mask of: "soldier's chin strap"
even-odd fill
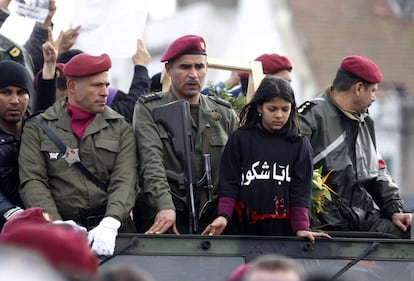
[[[377,242],[373,242],[368,249],[367,249],[363,252],[359,256],[352,260],[327,281],[333,281],[335,280],[357,263],[362,260],[373,252],[377,250],[380,245],[381,244]]]

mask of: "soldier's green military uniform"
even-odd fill
[[[172,101],[177,100],[171,92],[149,94],[140,98],[135,107],[134,120],[134,128],[138,146],[140,186],[143,190],[144,198],[138,202],[140,217],[139,231],[146,231],[152,224],[156,213],[164,209],[175,209],[177,214],[177,226],[180,233],[187,233],[189,228],[188,215],[188,210],[185,202],[179,200],[171,193],[184,196],[185,192],[179,190],[177,184],[167,180],[165,169],[180,173],[182,168],[169,139],[168,134],[162,125],[155,123],[152,114],[153,109]],[[198,122],[192,118],[192,132],[195,143],[195,172],[197,179],[201,178],[204,172],[202,153],[202,134],[206,127],[210,125],[209,144],[211,157],[212,177],[215,189],[217,185],[221,155],[229,136],[238,126],[238,120],[230,104],[217,98],[200,95],[198,118]],[[197,187],[199,192],[201,187]],[[202,227],[203,221],[199,226]]]
[[[79,155],[82,162],[93,174],[103,181],[109,183],[107,191],[104,191],[89,180],[74,165],[70,166],[54,143],[36,123],[29,119],[24,126],[19,159],[19,169],[21,182],[20,194],[26,207],[39,206],[44,208],[53,215],[54,219],[73,220],[81,224],[85,219],[82,214],[93,210],[104,209],[102,215],[111,216],[122,222],[126,220],[133,206],[136,194],[137,162],[136,144],[132,128],[121,115],[106,107],[102,113],[98,113],[86,130],[82,140],[77,139],[70,126],[70,118],[65,109],[66,100],[62,98],[40,116],[65,145],[74,149],[79,149]]]

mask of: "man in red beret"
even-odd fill
[[[286,56],[282,56],[275,53],[267,54],[267,53],[261,55],[254,60],[256,61],[260,61],[262,64],[263,73],[265,74],[277,76],[285,79],[289,82],[293,81],[291,75],[292,67],[291,62]],[[239,96],[240,92],[246,95],[248,86],[248,80],[249,74],[245,72],[232,72],[230,76],[227,80],[223,82],[219,82],[214,85],[214,89],[219,88],[227,90],[229,94],[235,97]],[[202,90],[203,94],[208,94],[208,88]]]
[[[262,62],[263,73],[268,75],[272,75],[283,78],[290,82],[292,81],[291,73],[292,67],[290,60],[285,56],[279,55],[275,53],[267,54],[267,53],[261,55],[254,60]],[[242,93],[246,94],[248,86],[248,73],[239,73],[240,79],[241,89]]]
[[[66,79],[63,73],[63,66],[74,56],[83,52],[77,49],[71,49],[58,54],[59,41],[61,41],[61,36],[55,40],[50,32],[48,41],[42,45],[44,62],[42,70],[37,73],[34,79],[35,86],[38,97],[33,100],[32,105],[32,110],[36,113],[45,110],[53,104],[56,100],[67,96],[67,90]],[[129,123],[132,123],[132,119],[134,107],[139,95],[142,95],[150,92],[151,80],[149,76],[147,67],[150,60],[150,54],[146,48],[143,40],[137,39],[136,51],[132,57],[132,61],[134,65],[134,72],[129,90],[127,94],[120,90],[114,87],[109,87],[109,94],[107,100],[107,105],[112,109],[125,117]]]
[[[26,122],[24,127],[19,158],[20,186],[19,192],[25,207],[42,207],[57,220],[72,220],[90,230],[88,236],[93,251],[100,255],[113,255],[116,237],[121,226],[123,231],[132,232],[134,228],[129,214],[134,204],[136,192],[135,188],[137,176],[136,167],[137,163],[136,144],[132,129],[123,116],[106,107],[106,100],[108,96],[109,76],[108,72],[111,66],[111,59],[105,54],[98,56],[82,53],[74,57],[62,68],[67,80],[68,97],[57,101],[44,112]],[[46,128],[39,128],[43,124]]]
[[[266,53],[261,55],[254,60],[262,62],[263,73],[265,74],[274,75],[285,79],[291,83],[291,76],[292,66],[290,61],[287,57],[276,54],[275,53],[269,54]],[[248,78],[248,73],[243,72],[239,73],[240,78]]]
[[[136,204],[140,218],[138,225],[139,230],[149,234],[165,232],[170,229],[175,233],[189,233],[190,229],[188,205],[186,201],[178,198],[185,198],[187,191],[182,189],[176,181],[167,177],[167,170],[180,175],[183,168],[168,136],[168,131],[160,124],[155,122],[152,114],[154,109],[173,101],[180,100],[185,100],[190,104],[192,131],[187,133],[194,135],[195,159],[194,171],[196,179],[201,179],[204,173],[202,146],[207,147],[211,156],[211,174],[214,187],[218,180],[218,172],[221,155],[230,133],[238,127],[238,122],[230,104],[214,97],[201,95],[200,91],[203,86],[207,70],[206,44],[203,38],[197,35],[186,35],[175,40],[167,49],[162,57],[160,62],[165,62],[165,70],[171,79],[171,86],[168,92],[154,93],[141,97],[135,106],[134,121],[134,127],[138,145],[140,185],[143,191],[142,200]],[[197,186],[196,206],[201,206],[206,202],[207,194],[207,189]],[[203,228],[203,224],[210,222],[201,219],[199,229]]]
[[[378,85],[382,80],[382,75],[378,66],[368,58],[354,55],[343,58],[341,63],[331,86],[320,97],[306,102],[299,108],[301,129],[304,134],[309,137],[314,151],[314,168],[323,167],[323,175],[330,173],[326,183],[336,193],[332,195],[332,201],[325,200],[324,211],[318,214],[318,219],[324,230],[381,232],[389,233],[402,238],[410,238],[411,213],[404,213],[404,205],[399,193],[399,188],[389,175],[384,161],[379,155],[375,141],[374,123],[368,114],[368,108],[375,101]]]

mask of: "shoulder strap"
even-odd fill
[[[213,96],[209,95],[208,98],[212,100],[218,104],[222,105],[228,108],[232,108],[232,104],[230,102],[223,99],[214,95]]]
[[[151,92],[140,96],[139,99],[144,103],[151,102],[149,101],[157,100],[162,98],[161,92]]]
[[[44,131],[48,136],[56,145],[60,151],[65,155],[67,151],[67,147],[58,137],[40,118],[36,117],[32,119],[32,120],[38,124]],[[86,167],[80,162],[75,162],[74,165],[92,182],[104,191],[106,192],[108,185],[103,181],[98,178]]]

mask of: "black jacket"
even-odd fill
[[[20,144],[20,139],[16,138],[12,135],[0,128],[0,230],[6,220],[5,215],[9,210],[14,208],[17,206],[23,206],[18,192],[19,183],[18,160],[18,156]]]
[[[332,201],[325,201],[325,212],[319,214],[319,218],[327,230],[335,230],[370,231],[380,218],[390,218],[392,214],[403,211],[403,203],[399,194],[399,188],[391,178],[377,153],[373,120],[367,115],[359,121],[350,119],[330,100],[329,91],[320,97],[304,103],[299,109],[301,127],[303,134],[309,137],[314,151],[314,168],[323,167],[323,176],[332,171],[326,183],[338,194],[333,196]],[[383,232],[387,232],[385,228]]]

